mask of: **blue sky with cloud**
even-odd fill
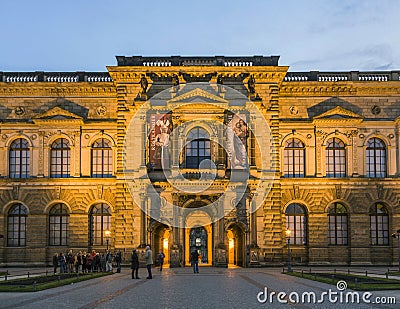
[[[398,31],[400,24],[400,2],[395,0],[296,0],[269,1],[205,0],[194,2],[179,0],[151,1],[107,0],[78,0],[62,1],[39,0],[35,1],[7,0],[0,2],[1,39],[0,54],[0,71],[106,71],[106,65],[116,65],[115,55],[192,55],[280,55],[280,65],[289,65],[291,71],[400,70],[400,43]]]

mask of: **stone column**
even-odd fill
[[[147,215],[145,210],[147,210],[148,199],[146,194],[144,193],[143,193],[140,195],[141,199],[141,221],[140,240],[140,244],[145,244],[147,241]]]
[[[38,134],[39,138],[38,143],[38,174],[37,176],[41,178],[44,177],[44,150],[45,152],[44,138],[45,132],[43,131],[39,131]]]

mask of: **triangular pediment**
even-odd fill
[[[42,124],[56,123],[60,125],[76,125],[81,124],[83,123],[83,119],[82,117],[64,109],[58,106],[56,106],[43,113],[36,116],[32,118],[32,121],[37,124],[43,123]]]
[[[356,120],[363,119],[363,116],[360,115],[351,111],[340,106],[336,106],[336,107],[316,116],[314,116],[314,119],[329,120],[327,119],[338,120],[351,119]]]
[[[193,103],[191,102],[200,103],[228,103],[228,101],[224,99],[219,96],[204,90],[200,88],[196,88],[194,89],[189,91],[185,93],[179,95],[169,100],[168,103],[176,103],[180,102],[185,103]]]
[[[78,119],[82,119],[82,117],[66,110],[58,106],[56,106],[45,112],[34,117],[32,118],[34,119],[47,120],[67,120]]]

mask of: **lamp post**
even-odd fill
[[[395,232],[397,233],[393,233],[391,236],[394,238],[397,238],[398,240],[398,256],[399,270],[400,272],[400,229],[399,229]]]
[[[288,272],[292,272],[291,263],[291,258],[290,243],[290,239],[291,231],[292,230],[288,229],[285,231],[286,235],[288,251]]]
[[[109,239],[111,235],[111,231],[109,230],[105,230],[104,232],[106,239],[106,251],[108,251],[109,247]]]

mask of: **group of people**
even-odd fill
[[[153,279],[152,272],[153,258],[153,254],[151,249],[150,246],[146,246],[144,256],[145,261],[148,274],[149,275],[145,278],[148,279]],[[141,279],[138,277],[139,263],[139,257],[137,253],[136,249],[134,249],[131,256],[132,279]],[[159,266],[159,271],[162,271],[163,266],[165,257],[164,252],[160,251],[157,256],[156,261]]]
[[[77,273],[100,272],[113,272],[113,260],[116,264],[118,273],[121,269],[122,255],[120,249],[114,254],[107,250],[105,253],[99,253],[94,250],[90,253],[80,251],[75,254],[71,248],[65,255],[63,252],[54,254],[52,263],[54,270],[54,274],[56,274],[59,267],[59,273]]]
[[[113,261],[115,262],[118,274],[121,270],[122,255],[120,249],[114,254],[107,250],[105,253],[99,253],[94,250],[90,253],[80,251],[75,254],[71,248],[65,255],[63,252],[54,254],[53,259],[54,274],[56,274],[59,267],[59,273],[77,273],[100,272],[113,272]],[[153,253],[149,245],[145,249],[144,258],[148,274],[146,279],[152,279]],[[139,265],[139,257],[136,249],[134,249],[131,256],[132,279],[141,279],[138,277]],[[194,273],[199,273],[198,262],[199,258],[199,254],[196,250],[191,253],[191,261]],[[157,254],[156,261],[160,272],[162,271],[165,257],[164,253],[161,251]]]

